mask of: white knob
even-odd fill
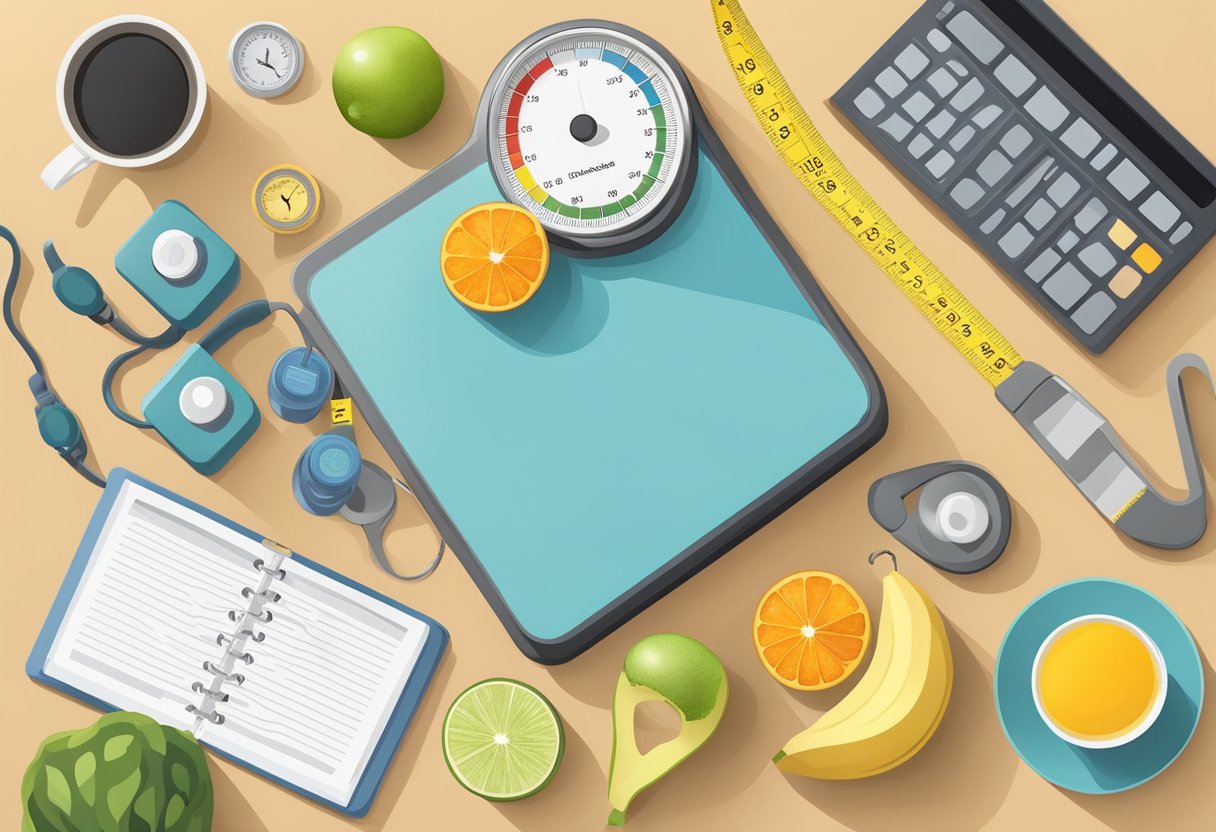
[[[152,252],[153,265],[157,272],[169,281],[180,281],[192,277],[201,259],[198,241],[192,235],[177,229],[171,229],[161,233],[153,243]]]
[[[973,494],[959,491],[949,494],[939,503],[936,513],[937,524],[943,536],[948,540],[957,544],[965,544],[975,542],[988,530],[990,519],[988,510],[984,502]]]
[[[191,380],[184,385],[179,395],[179,408],[183,416],[191,423],[201,426],[211,425],[222,417],[228,404],[228,395],[222,383],[214,377],[200,377]]]

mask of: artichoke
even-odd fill
[[[210,832],[213,812],[213,787],[203,750],[190,734],[137,713],[117,712],[103,716],[93,726],[55,734],[44,740],[22,781],[23,820],[21,832]]]

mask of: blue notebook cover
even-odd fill
[[[337,804],[275,776],[239,758],[204,743],[211,751],[336,811],[355,817],[362,817],[368,812],[395,754],[446,649],[449,637],[445,628],[433,619],[292,551],[292,561],[340,582],[379,602],[405,612],[429,625],[429,631],[414,668],[380,736],[348,805]],[[61,691],[103,710],[116,710],[115,706],[47,675],[44,670],[51,647],[93,552],[99,536],[123,484],[129,481],[140,485],[256,541],[262,541],[265,537],[120,467],[109,474],[106,487],[26,663],[26,673],[35,681]]]

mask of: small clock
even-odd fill
[[[230,47],[229,64],[234,79],[245,92],[257,98],[271,98],[282,94],[293,88],[298,81],[303,69],[303,49],[298,40],[279,24],[267,21],[251,23],[239,31],[233,39]]]
[[[293,165],[279,165],[268,170],[257,179],[252,192],[253,210],[263,225],[280,234],[293,234],[303,231],[313,223],[319,214],[321,195],[317,181],[306,171]]]

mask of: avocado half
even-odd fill
[[[629,650],[615,689],[613,712],[613,749],[609,775],[610,826],[623,826],[630,802],[642,791],[679,765],[707,741],[719,725],[727,703],[728,685],[724,667],[718,657],[702,643],[680,634],[657,634],[642,639]],[[681,721],[680,732],[676,737],[641,754],[636,746],[634,719],[637,705],[646,701],[665,701],[676,709]]]

